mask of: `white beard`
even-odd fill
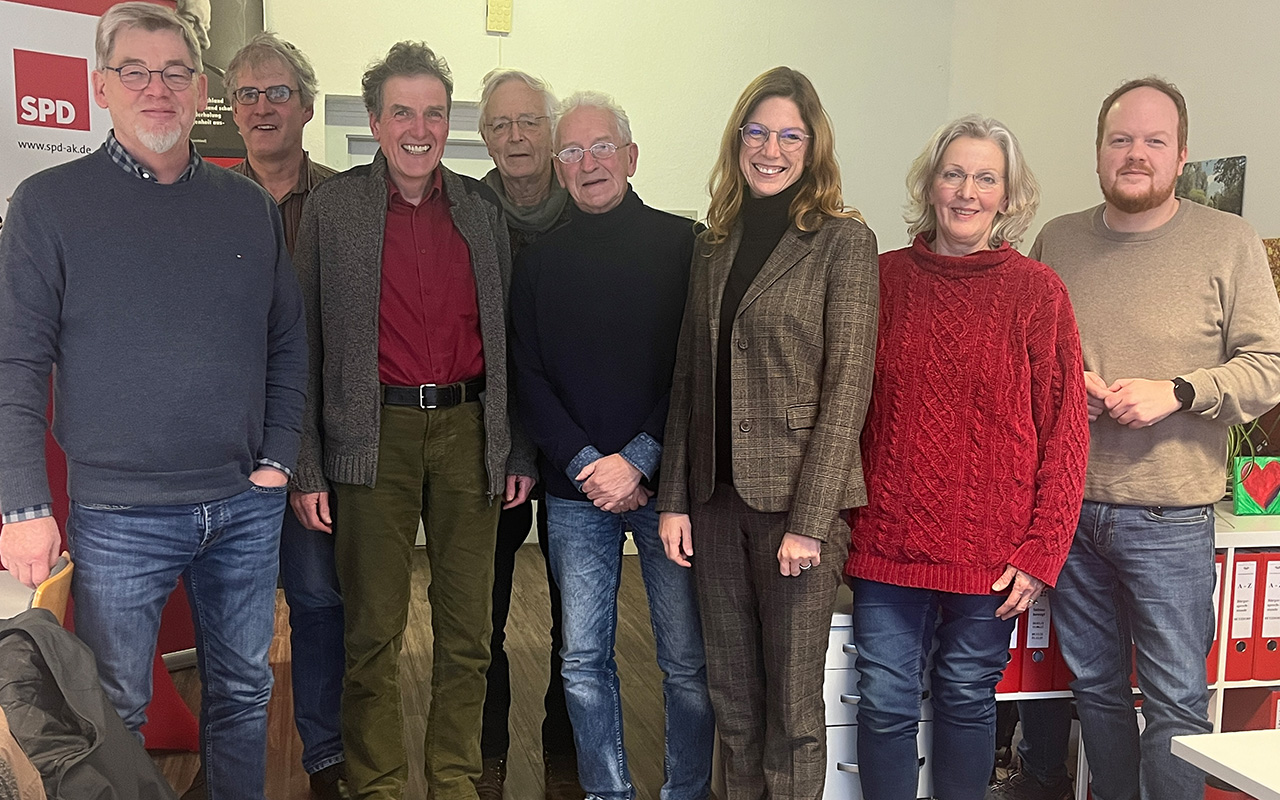
[[[150,130],[138,125],[135,129],[135,134],[144,147],[158,155],[163,155],[172,149],[184,137],[181,128],[177,126],[171,129],[158,132]]]

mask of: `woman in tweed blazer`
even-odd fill
[[[676,364],[663,450],[660,531],[669,558],[694,569],[707,652],[708,684],[724,751],[729,798],[820,798],[826,769],[822,676],[831,612],[848,543],[843,513],[866,502],[858,444],[873,372],[878,298],[875,238],[856,212],[844,206],[830,122],[808,78],[781,66],[759,76],[742,95],[725,130],[712,180],[708,227],[696,248]]]

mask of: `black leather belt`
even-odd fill
[[[445,385],[428,384],[407,387],[382,385],[382,402],[387,405],[408,406],[424,409],[444,408],[478,400],[480,395],[485,389],[485,379],[481,377],[468,381]]]

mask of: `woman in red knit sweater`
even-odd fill
[[[1065,287],[1047,266],[1024,257],[1011,247],[1028,229],[1038,204],[1038,187],[1012,134],[999,122],[973,115],[941,127],[908,172],[908,232],[916,237],[910,247],[880,255],[879,333],[872,398],[861,440],[869,503],[852,516],[852,548],[845,568],[854,588],[854,630],[859,678],[858,761],[863,794],[876,800],[917,797],[917,737],[924,673],[930,650],[937,644],[930,674],[934,796],[940,800],[981,800],[993,765],[995,715],[994,688],[1002,673],[1013,623],[1055,580],[1066,558],[1080,510],[1088,448],[1086,397],[1078,333]]]

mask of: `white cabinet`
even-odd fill
[[[827,726],[828,762],[823,800],[861,800],[863,796],[858,775],[857,752],[857,726],[853,725]],[[928,798],[932,796],[931,762],[932,758],[932,721],[922,721],[917,736],[917,745],[920,762],[920,770],[917,797]]]
[[[852,594],[843,586],[838,595],[836,608],[833,613],[824,681],[824,697],[826,709],[827,771],[823,800],[861,800],[862,796],[857,763],[857,733],[858,673],[855,667],[856,650],[852,635]],[[917,736],[920,770],[917,798],[929,798],[932,794],[931,766],[932,756],[932,709],[927,694],[922,701],[921,715],[922,719]]]

